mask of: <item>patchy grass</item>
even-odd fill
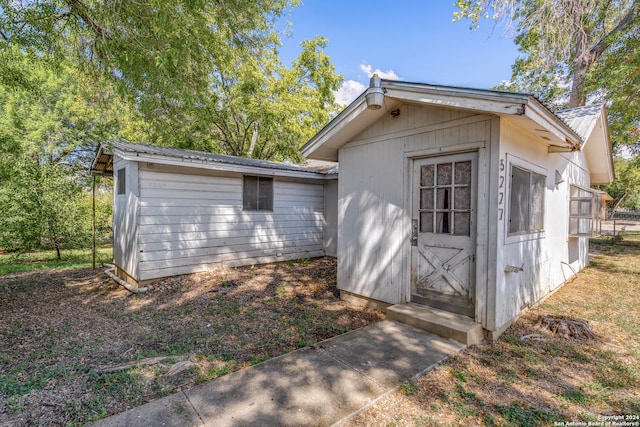
[[[92,264],[92,253],[91,249],[79,249],[75,250],[63,250],[61,253],[62,260],[57,260],[55,251],[39,251],[24,253],[6,253],[0,252],[0,276],[5,276],[11,274],[29,272],[34,272],[53,269],[57,270],[66,269],[91,268]],[[97,247],[96,256],[96,262],[98,266],[104,263],[112,263],[113,257],[113,251],[111,245]]]
[[[0,426],[61,425],[82,425],[242,368],[380,320],[384,316],[380,312],[358,308],[338,299],[335,284],[335,260],[324,258],[217,271],[171,278],[151,283],[149,293],[133,295],[116,284],[100,271],[87,269],[41,270],[42,265],[27,272],[15,272],[0,277]],[[139,362],[131,367],[113,372],[106,372],[106,367],[122,365],[129,362]],[[189,364],[180,374],[168,375],[180,362]],[[147,365],[140,363],[156,357],[163,357],[159,362]]]
[[[456,426],[480,425],[491,426],[546,426],[555,424],[599,422],[602,415],[640,415],[640,273],[640,232],[625,232],[623,241],[615,244],[609,239],[594,239],[591,243],[592,250],[598,254],[585,269],[547,300],[524,315],[496,342],[471,347],[441,365],[417,382],[409,394],[402,385],[399,391],[350,421],[348,425]],[[560,338],[543,334],[534,325],[539,315],[564,315],[588,320],[598,340],[581,340]],[[541,333],[542,340],[524,336]]]

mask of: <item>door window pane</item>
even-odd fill
[[[433,209],[433,204],[434,206],[433,200],[434,190],[432,189],[422,189],[420,192],[420,209]]]
[[[450,207],[450,189],[448,188],[439,188],[437,189],[437,193],[436,208],[439,209],[449,209]]]
[[[455,162],[455,184],[471,184],[471,161],[466,161],[464,162]]]
[[[421,212],[420,215],[420,232],[433,232],[433,213],[431,212]]]
[[[426,232],[461,235],[470,235],[471,230],[472,192],[471,188],[472,178],[472,161],[464,161],[433,164],[420,166],[419,212],[420,218],[419,232]]]
[[[450,220],[450,213],[448,212],[438,212],[436,215],[436,233],[443,233],[448,234],[450,231],[450,226],[449,228]]]
[[[434,184],[434,166],[432,165],[426,165],[421,167],[421,180],[420,185],[423,186],[433,186]]]
[[[471,191],[470,187],[456,187],[454,191],[455,191],[454,196],[454,209],[458,210],[463,209],[470,209],[471,205]]]
[[[452,181],[452,163],[448,163],[444,164],[437,164],[437,186],[444,185],[450,185]]]

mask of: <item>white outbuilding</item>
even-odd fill
[[[344,297],[381,305],[422,306],[465,317],[482,326],[484,335],[494,339],[526,308],[548,295],[588,264],[588,238],[599,232],[600,192],[590,189],[593,184],[608,184],[614,179],[606,109],[602,104],[553,113],[532,95],[384,80],[374,77],[369,88],[302,148],[303,155],[311,159],[339,162],[338,205],[338,286]]]
[[[597,105],[552,112],[532,95],[384,80],[374,77],[369,88],[301,148],[305,158],[338,163],[339,169],[309,167],[114,141],[109,152],[101,146],[93,165],[93,172],[114,174],[114,261],[119,277],[136,284],[158,278],[206,270],[222,266],[237,266],[316,256],[337,256],[338,284],[342,297],[387,309],[388,317],[400,319],[407,313],[421,327],[434,316],[432,330],[468,343],[499,336],[524,309],[553,292],[588,263],[588,238],[599,233],[601,194],[590,186],[613,182],[613,165],[605,105]],[[449,324],[461,326],[463,337],[442,330]]]
[[[91,168],[94,173],[114,174],[113,224],[114,240],[114,261],[117,275],[131,284],[140,285],[154,279],[209,270],[219,267],[248,265],[328,255],[335,256],[337,246],[337,170],[329,165],[308,167],[187,150],[114,141],[108,149],[101,145]]]

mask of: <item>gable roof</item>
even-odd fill
[[[296,165],[271,161],[210,153],[199,151],[132,143],[123,141],[112,141],[110,151],[105,145],[101,145],[98,149],[91,168],[92,173],[98,175],[111,175],[113,171],[113,157],[114,153],[123,158],[131,161],[146,162],[235,172],[250,173],[307,178],[323,178],[327,175],[336,174],[336,169],[329,167],[320,167],[316,165]]]
[[[584,153],[586,162],[590,172],[591,184],[609,184],[614,180],[613,157],[609,134],[606,105],[602,104],[593,105],[573,108],[559,111],[555,114],[559,117],[580,135],[583,140],[581,148]]]
[[[386,108],[369,109],[366,102],[366,96],[371,88],[366,90],[303,146],[301,150],[305,157],[322,160],[337,161],[339,149],[389,111],[393,110],[399,103],[411,103],[472,111],[478,114],[486,114],[505,118],[536,136],[540,142],[547,145],[549,152],[562,152],[583,150],[590,171],[592,184],[607,184],[613,180],[613,166],[606,111],[604,104],[569,109],[554,113],[535,97],[529,94],[490,90],[476,89],[386,80],[379,80],[381,85],[372,88],[379,91],[381,86],[384,93],[384,104]]]
[[[528,94],[491,90],[475,89],[386,80],[381,80],[381,86],[384,92],[385,108],[373,110],[367,108],[366,97],[368,89],[364,92],[301,148],[304,157],[322,160],[337,161],[339,149],[351,139],[400,103],[404,102],[466,110],[478,113],[506,117],[545,141],[547,145],[560,151],[569,151],[578,150],[583,142],[581,136],[532,95]]]

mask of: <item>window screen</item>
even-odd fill
[[[472,166],[471,161],[460,161],[425,165],[420,168],[420,203],[419,207],[420,221],[420,232],[469,236],[471,228],[471,188]]]
[[[253,176],[244,176],[243,189],[243,210],[248,211],[273,211],[273,178]]]
[[[569,230],[569,235],[573,237],[594,237],[599,235],[601,218],[600,210],[601,202],[601,196],[599,193],[572,185],[570,188],[570,207]]]
[[[117,195],[122,195],[126,194],[126,168],[122,168],[117,170]]]
[[[541,231],[544,229],[544,199],[546,176],[515,166],[511,166],[511,182],[509,212],[509,234],[517,234]]]

